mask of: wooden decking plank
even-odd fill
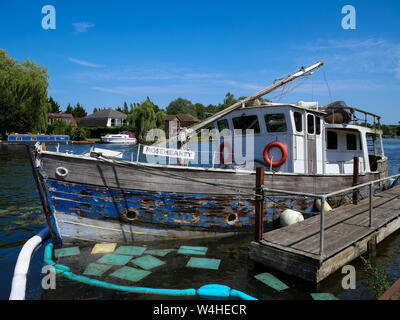
[[[325,220],[324,245],[324,256],[320,257],[320,217],[316,216],[297,224],[265,233],[260,243],[252,243],[250,247],[250,256],[253,260],[258,261],[268,266],[313,282],[318,282],[325,278],[350,261],[354,259],[367,250],[368,243],[373,235],[378,243],[400,228],[400,185],[381,196],[375,196],[373,200],[372,227],[369,227],[369,199],[364,199],[357,205],[348,205],[340,207],[326,213]]]
[[[335,209],[326,213],[325,220],[325,242],[324,252],[326,256],[330,256],[361,238],[366,236],[375,229],[386,223],[399,215],[397,212],[400,210],[400,185],[389,191],[379,192],[378,195],[385,194],[385,197],[374,197],[373,208],[373,219],[372,228],[369,228],[369,199],[364,199],[357,205],[350,204]],[[300,223],[265,233],[263,237],[264,243],[273,245],[282,248],[290,248],[291,253],[297,251],[301,254],[306,254],[314,256],[319,254],[320,238],[320,215],[310,218]]]
[[[283,228],[271,231],[264,234],[264,239],[268,241],[279,243],[283,245],[289,245],[290,243],[300,241],[305,236],[311,235],[315,233],[319,233],[320,227],[320,216],[319,215],[310,218],[300,223]],[[361,215],[368,211],[369,206],[369,202],[365,202],[356,206],[351,204],[346,206],[345,210],[339,212],[338,208],[332,211],[326,213],[325,220],[325,228],[328,229],[333,226],[357,215]],[[377,206],[388,201],[381,198],[379,201],[375,201],[374,206]]]

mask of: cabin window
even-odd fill
[[[307,128],[308,134],[314,134],[315,130],[314,132],[314,116],[310,114],[308,114],[307,117]]]
[[[16,137],[17,142],[18,141],[22,141],[22,137],[21,136],[17,136],[19,137]]]
[[[302,132],[303,130],[302,125],[303,123],[302,118],[303,120],[302,115],[300,112],[294,112],[294,117],[295,127],[297,132]]]
[[[319,116],[316,116],[315,119],[316,134],[319,135],[321,134],[321,121]]]
[[[229,127],[228,120],[226,119],[222,119],[224,120],[221,120],[217,122],[218,130],[221,131],[225,129],[229,129]]]
[[[356,135],[354,134],[347,134],[346,137],[347,146],[347,150],[356,150],[357,148],[357,142]]]
[[[255,133],[260,133],[260,128],[258,118],[256,115],[244,116],[243,114],[243,116],[235,118],[232,119],[233,123],[234,129],[242,129],[240,130],[253,129]]]
[[[266,125],[268,132],[285,132],[287,131],[287,127],[286,123],[285,116],[284,114],[267,114],[266,113],[265,118]]]
[[[362,143],[361,134],[359,137],[359,149],[362,150]]]
[[[327,149],[331,149],[335,150],[338,149],[338,138],[337,133],[332,131],[328,131],[327,134]]]

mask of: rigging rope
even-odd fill
[[[330,98],[330,102],[334,102],[333,101],[330,88],[327,80],[325,70],[323,70],[324,79],[328,89],[328,91]]]

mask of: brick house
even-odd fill
[[[78,125],[77,124],[76,121],[72,115],[73,114],[55,113],[48,113],[48,124],[50,124],[54,123],[54,121],[61,119],[65,121],[70,125],[74,127]]]

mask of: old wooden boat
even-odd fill
[[[277,83],[204,121],[203,125],[213,124],[218,136],[215,148],[217,156],[208,167],[187,165],[187,161],[166,164],[142,162],[132,157],[130,160],[118,159],[109,154],[95,151],[80,155],[43,150],[39,143],[31,153],[32,163],[49,225],[54,237],[59,241],[69,242],[76,241],[129,242],[134,240],[179,239],[225,236],[251,231],[254,226],[254,200],[255,166],[265,165],[265,185],[270,188],[315,193],[324,193],[351,186],[353,177],[353,157],[358,156],[361,183],[387,176],[387,165],[382,143],[382,132],[379,128],[379,116],[358,109],[347,107],[340,103],[321,108],[314,104],[301,103],[295,104],[255,103],[253,98],[262,95],[291,80],[292,75]],[[253,129],[254,157],[246,166],[237,166],[231,154],[239,146],[235,138],[228,142],[226,136],[219,135],[223,128],[235,135],[237,130]],[[180,131],[180,145],[202,125],[196,127],[186,130],[184,140]],[[349,112],[350,118],[337,123],[337,114]],[[297,77],[308,73],[320,65],[314,66],[296,72]],[[361,113],[365,122],[360,124],[356,113]],[[368,124],[368,116],[373,118],[374,124]],[[158,145],[153,148],[146,148],[154,152]],[[374,149],[369,149],[370,142]]]

